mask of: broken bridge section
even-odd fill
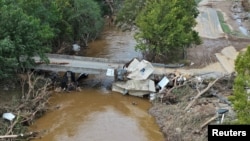
[[[116,69],[123,66],[125,62],[129,61],[127,60],[123,60],[115,59],[117,60],[102,58],[83,57],[68,55],[50,54],[46,54],[48,57],[50,61],[50,63],[48,64],[44,64],[46,63],[40,61],[40,57],[34,57],[35,61],[37,65],[34,69],[43,70],[53,71],[57,72],[62,71],[62,72],[71,71],[77,73],[97,74],[106,73],[107,70],[110,69]]]
[[[117,70],[124,67],[124,66],[127,62],[131,61],[131,59],[125,60],[127,59],[111,59],[103,58],[87,57],[68,55],[50,54],[46,54],[50,62],[49,64],[40,61],[40,57],[37,56],[33,57],[35,61],[36,65],[33,69],[41,70],[58,72],[62,72],[71,71],[75,73],[98,74],[106,74],[110,76],[113,76],[116,70]],[[183,65],[176,65],[174,66],[163,64],[144,62],[145,63],[146,63],[148,67],[153,68],[153,66],[159,68],[157,69],[172,68],[176,68],[183,67]],[[150,73],[157,74],[162,72],[156,71],[148,72],[146,71],[142,73]],[[136,73],[138,74],[131,74],[131,78],[132,77],[134,77],[132,75],[140,75],[141,73]],[[140,67],[144,67],[146,66],[142,66]]]

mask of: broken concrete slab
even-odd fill
[[[154,68],[151,63],[145,60],[140,61],[140,62],[136,59],[134,59],[129,65],[127,69],[126,69],[128,72],[127,78],[135,80],[145,80],[154,72]]]
[[[112,87],[112,91],[115,91],[123,94],[127,94],[137,96],[142,96],[146,94],[148,94],[152,92],[156,92],[155,85],[154,81],[152,80],[146,79],[148,80],[129,80],[125,82],[124,81],[120,81],[113,83]]]
[[[235,71],[234,66],[234,60],[231,59],[225,56],[221,53],[216,53],[215,55],[218,60],[223,67],[227,72],[227,73],[231,73]]]
[[[228,58],[233,59],[231,60],[235,60],[237,58],[238,54],[238,53],[234,47],[233,46],[229,46],[224,48],[223,48],[221,52],[222,54]]]

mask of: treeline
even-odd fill
[[[47,58],[44,54],[60,48],[64,44],[71,45],[76,42],[82,46],[87,45],[88,41],[96,39],[102,30],[104,25],[104,15],[110,12],[110,7],[106,1],[102,0],[1,0],[0,3],[0,72],[0,80],[10,76],[16,70],[34,65],[34,61],[31,57],[35,55],[39,55],[42,61],[48,62]]]
[[[250,85],[250,62],[249,64],[250,56],[250,46],[248,46],[246,51],[244,52],[240,52],[240,53],[237,57],[237,58],[235,62],[236,77],[234,80],[233,91],[233,95],[228,98],[232,101],[234,110],[237,114],[237,120],[233,121],[234,124],[250,124],[250,95],[249,91]]]
[[[193,0],[125,0],[122,6],[117,15],[116,21],[125,24],[127,28],[132,28],[132,30],[135,26],[138,30],[136,30],[135,38],[137,42],[136,49],[142,52],[144,57],[149,61],[154,62],[169,63],[171,60],[174,61],[182,59],[186,59],[186,52],[187,48],[201,44],[202,40],[199,36],[198,32],[193,29],[197,25],[196,18],[199,13],[197,7],[197,3]]]

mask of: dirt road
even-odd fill
[[[239,33],[241,33],[238,22],[232,16],[232,11],[230,10],[233,4],[233,1],[223,0],[209,1],[211,0],[204,0],[199,3],[200,8],[198,9],[203,9],[200,16],[197,21],[198,23],[197,27],[195,29],[199,32],[201,37],[202,37],[203,43],[200,45],[188,49],[187,58],[194,65],[187,67],[190,68],[202,68],[209,65],[209,64],[218,62],[218,60],[215,55],[216,53],[220,53],[222,49],[229,46],[233,46],[236,50],[237,51],[239,51],[248,46],[250,42],[250,38],[241,34]],[[220,11],[223,15],[225,21],[228,26],[229,26],[232,33],[236,33],[242,36],[231,36],[227,34],[223,33],[222,35],[220,26],[218,23],[218,18],[215,14],[215,11]],[[243,21],[241,24],[246,27],[250,25],[249,21]],[[205,24],[204,20],[207,20]],[[220,68],[214,68],[216,70]],[[205,11],[203,10],[206,9]],[[210,14],[210,19],[209,17]]]

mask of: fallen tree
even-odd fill
[[[210,83],[209,83],[207,87],[201,91],[198,89],[198,86],[197,89],[198,93],[188,105],[185,109],[186,110],[188,110],[200,96],[209,90],[220,78],[223,78],[221,77],[219,78],[218,78],[212,82]]]
[[[29,138],[33,137],[37,135],[37,132],[27,132],[27,127],[32,124],[33,121],[37,118],[43,115],[48,109],[47,107],[48,103],[48,99],[50,95],[50,92],[48,91],[48,87],[50,84],[49,80],[44,78],[44,77],[34,75],[34,73],[32,72],[27,72],[27,73],[19,75],[19,77],[17,77],[21,80],[19,81],[22,88],[22,94],[21,98],[9,105],[4,106],[0,108],[0,112],[6,112],[11,113],[16,116],[13,120],[3,119],[5,120],[0,120],[1,127],[0,132],[0,139],[4,139],[10,141],[15,140],[18,138]]]
[[[184,140],[203,141],[207,141],[207,130],[206,126],[210,124],[221,124],[223,120],[225,124],[235,119],[235,115],[230,103],[227,99],[228,96],[232,95],[232,84],[233,84],[235,75],[233,73],[226,75],[221,75],[213,78],[201,75],[187,78],[185,81],[180,83],[179,79],[178,74],[173,75],[174,77],[169,78],[171,85],[159,91],[158,97],[153,103],[153,107],[149,109],[149,113],[155,117],[158,124],[166,139],[173,141]],[[229,111],[224,115],[222,121],[222,115],[219,115],[219,109],[225,109]]]

